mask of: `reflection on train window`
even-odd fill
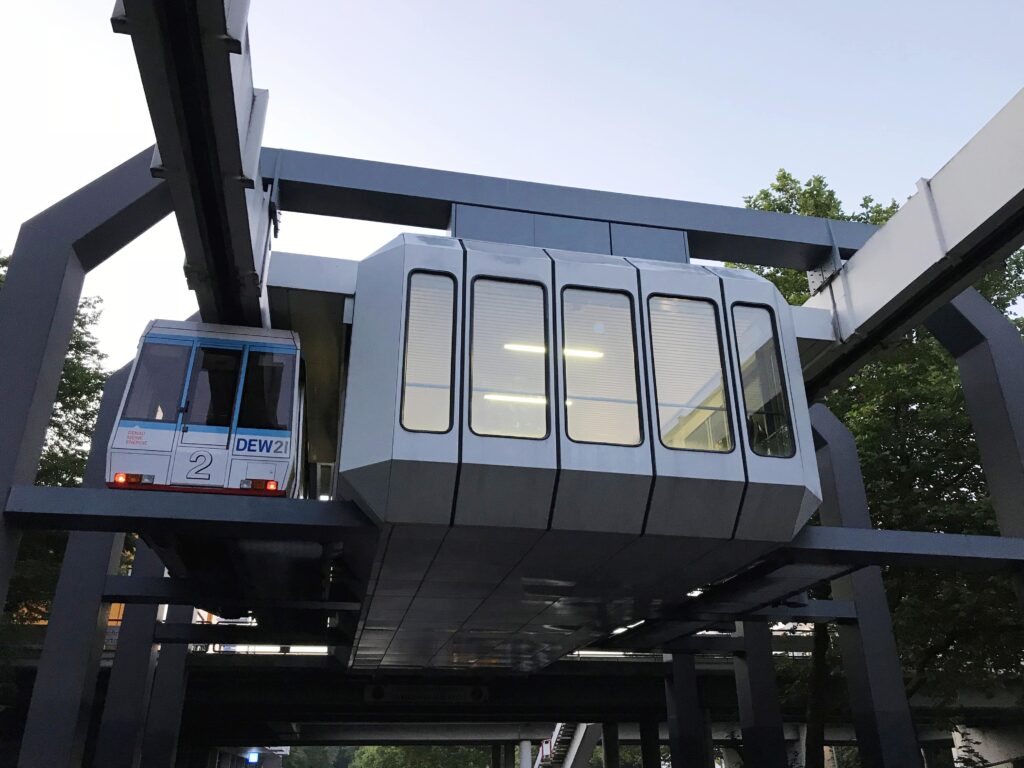
[[[178,411],[188,363],[192,348],[190,345],[164,344],[147,342],[142,347],[131,387],[122,415],[122,419],[128,419],[175,423],[178,417]]]
[[[402,398],[401,423],[405,430],[444,433],[451,428],[453,336],[455,283],[453,277],[427,272],[412,272],[409,280]]]
[[[207,348],[199,347],[196,352],[190,380],[185,424],[225,427],[230,426],[241,364],[242,351],[237,349]]]
[[[295,358],[295,354],[249,351],[237,426],[251,429],[288,430],[291,425]]]
[[[572,288],[564,290],[562,296],[564,348],[563,352],[566,398],[565,407],[567,436],[573,441],[633,446],[640,444],[641,439],[632,302],[626,293]]]
[[[772,457],[790,457],[796,454],[788,402],[782,378],[781,359],[772,314],[762,306],[734,305],[733,312],[737,352],[739,360],[750,447],[758,455]]]
[[[473,285],[473,318],[472,322],[470,426],[474,433],[481,435],[542,439],[548,434],[547,401],[547,343],[545,321],[544,289],[538,284],[485,279],[476,279]]]
[[[660,296],[652,296],[649,301],[652,351],[659,429],[662,443],[671,449],[730,452],[734,445],[729,420],[718,323],[715,305],[711,301]]]

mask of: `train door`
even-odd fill
[[[229,449],[232,423],[238,397],[239,381],[243,373],[244,345],[216,340],[198,339],[194,348],[178,422],[178,439],[174,454],[170,480],[171,485],[225,486],[229,465]]]

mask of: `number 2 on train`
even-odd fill
[[[211,476],[208,470],[213,462],[213,455],[207,451],[194,451],[189,458],[189,462],[193,465],[186,475],[186,479],[195,480],[210,480]]]

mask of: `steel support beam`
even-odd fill
[[[6,378],[0,406],[0,499],[6,498],[12,486],[33,484],[62,370],[85,274],[171,212],[170,196],[165,184],[149,175],[149,162],[153,149],[147,149],[23,224],[19,233],[0,300],[0,370],[18,372]],[[5,601],[20,538],[19,533],[0,521],[0,605]]]
[[[267,539],[297,541],[374,541],[378,530],[355,505],[340,501],[323,502],[310,500],[216,494],[39,487],[27,485],[13,488],[8,498],[5,517],[18,526],[74,530],[115,531],[129,530],[160,535],[182,534],[214,537]]]
[[[604,768],[620,768],[620,755],[619,730],[617,722],[602,722],[602,748]]]
[[[118,569],[124,541],[124,533],[74,532],[69,536],[51,609],[42,652],[39,660],[18,762],[19,768],[32,768],[43,765],[59,768],[79,768],[84,753],[86,734],[91,718],[110,605],[104,598],[105,577]],[[93,435],[93,446],[83,475],[86,486],[100,486],[104,483],[106,447],[131,367],[125,366],[107,379]]]
[[[714,768],[714,760],[709,723],[705,709],[702,705],[694,656],[686,653],[672,654],[672,676],[665,679],[665,696],[672,768]]]
[[[155,604],[127,604],[125,608],[117,639],[94,756],[94,768],[138,768],[141,755],[141,739],[156,661],[156,650],[152,641],[159,607]],[[132,574],[129,578],[141,580],[160,577],[166,568],[159,558],[140,538],[136,543]]]
[[[225,589],[221,586],[189,579],[133,576],[112,575],[107,578],[105,588],[106,599],[110,602],[158,605],[162,604],[213,605],[223,608],[230,608],[238,612],[261,609],[322,611],[329,612],[360,612],[362,603],[355,601],[306,600],[252,596],[246,597],[236,590]]]
[[[253,88],[247,25],[248,2],[163,3],[156,0],[122,0],[112,19],[114,30],[130,34],[159,150],[152,156],[153,173],[167,179],[185,251],[185,270],[189,285],[195,292],[203,321],[258,326],[262,324],[259,300],[269,237],[269,193],[258,180],[259,156],[269,93]]]
[[[142,742],[141,765],[147,768],[175,768],[187,680],[187,665],[188,645],[171,645],[160,648]],[[192,620],[193,608],[189,606],[173,606],[168,611],[168,620],[183,624]]]
[[[528,219],[557,217],[587,224],[623,225],[687,233],[689,252],[680,247],[678,261],[693,257],[808,269],[830,255],[834,240],[845,257],[863,246],[875,229],[868,225],[737,208],[564,187],[264,147],[260,161],[264,181],[277,187],[282,210],[458,231],[457,222],[453,223],[453,206],[460,205]],[[531,232],[538,225],[529,220]]]
[[[930,179],[918,181],[918,191],[844,266],[824,290],[811,297],[805,305],[834,311],[839,341],[818,356],[803,361],[805,379],[812,399],[840,382],[860,366],[886,341],[901,337],[971,285],[1000,259],[1005,259],[1024,242],[1024,90],[1020,92]]]
[[[734,669],[740,722],[745,760],[762,768],[789,768],[783,728],[783,723],[771,647],[771,631],[767,623],[737,622],[737,629],[744,642],[743,650],[734,657]]]
[[[921,765],[921,756],[906,694],[900,662],[880,568],[873,565],[833,582],[832,588],[835,598],[852,600],[856,607],[857,621],[839,626],[839,639],[860,755],[864,768],[910,768]],[[810,410],[823,493],[823,503],[819,513],[823,526],[843,526],[839,530],[845,533],[850,529],[870,529],[871,521],[855,441],[848,429],[823,405],[817,404]]]
[[[659,725],[656,720],[644,720],[638,724],[639,730],[642,768],[661,768],[661,759]]]
[[[1024,508],[1020,505],[1024,496],[1024,344],[1017,326],[972,288],[963,293],[933,315],[925,325],[957,361],[963,390],[1000,531],[1005,536],[1024,538]]]

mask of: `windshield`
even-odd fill
[[[191,345],[167,344],[147,342],[142,347],[127,400],[121,418],[160,422],[176,422],[188,362],[191,352]]]
[[[294,382],[295,354],[250,351],[248,360],[238,420],[238,427],[257,429],[278,430],[290,430]]]

